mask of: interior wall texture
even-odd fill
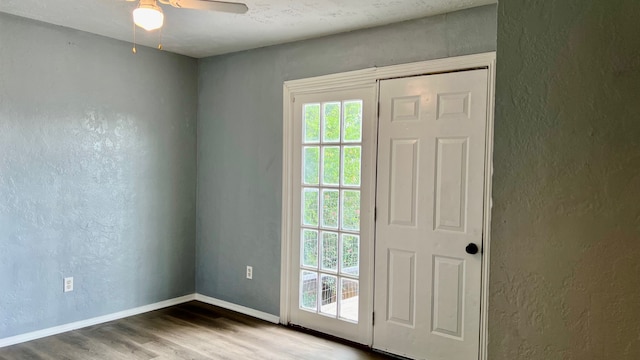
[[[550,0],[546,1],[506,0],[498,4],[498,53],[495,136],[489,330],[489,360],[526,360],[640,359],[640,118],[640,42],[639,31],[640,3],[635,0]]]
[[[202,59],[199,63],[197,228],[196,233],[196,288],[199,293],[272,314],[279,314],[280,289],[281,243],[283,81],[367,68],[492,51],[496,48],[496,7],[492,5],[375,28],[316,39]],[[254,266],[253,280],[244,279],[246,265]]]
[[[132,54],[130,44],[0,13],[0,338],[11,336],[141,306],[194,292],[194,274],[197,77],[197,60],[141,47],[136,55]],[[75,291],[63,294],[63,277],[75,278]]]

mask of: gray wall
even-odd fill
[[[279,314],[280,271],[282,150],[282,81],[360,69],[496,50],[496,6],[487,6],[438,16],[334,36],[203,59],[199,64],[198,144],[198,201],[196,241],[197,256],[196,289],[200,293],[273,314]],[[245,265],[254,265],[254,280],[245,280]]]
[[[132,56],[130,44],[15,17],[0,13],[0,338],[111,313],[194,292],[195,190],[196,152],[197,63],[194,59],[141,48]],[[75,276],[75,292],[63,294],[64,276]]]
[[[490,299],[490,359],[565,360],[606,359],[625,360],[640,359],[640,101],[640,42],[639,31],[640,3],[636,0],[552,0],[546,1],[506,0],[499,3],[498,29],[497,110],[495,128],[495,164]]]
[[[186,58],[141,48],[137,56],[130,55],[128,44],[0,14],[0,311],[0,338],[117,311],[193,292],[196,62]],[[506,0],[499,4],[493,232],[489,359],[640,359],[640,173],[640,101],[640,37],[636,36],[640,5],[636,1],[556,0],[541,2]],[[385,27],[206,59],[200,62],[198,150],[197,292],[276,314],[279,306],[282,81],[356,69],[495,50],[496,7],[485,7]],[[76,292],[62,294],[62,276],[76,277]],[[255,266],[254,281],[244,280],[244,265]]]

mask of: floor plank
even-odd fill
[[[278,360],[336,360],[392,359],[383,355],[277,325],[220,308],[197,302],[190,302],[168,308],[77,330],[0,349],[0,360],[32,359],[37,360],[83,360],[87,359],[108,360],[234,360],[238,359],[255,360],[271,359]]]

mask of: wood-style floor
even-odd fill
[[[382,355],[276,325],[199,302],[192,302],[111,322],[77,330],[0,349],[0,360],[25,359],[67,360],[108,359],[148,359],[167,360],[190,359],[194,360],[217,359],[326,359],[330,360],[353,359],[390,359]]]

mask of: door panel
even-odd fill
[[[481,254],[466,254],[465,247],[470,243],[482,245],[483,197],[487,111],[487,69],[381,81],[378,147],[377,208],[375,274],[375,309],[374,348],[414,358],[434,360],[470,360],[478,358],[479,348],[481,265]]]
[[[391,146],[391,165],[389,199],[389,223],[400,226],[415,226],[416,217],[415,216],[416,193],[418,154],[418,145],[419,141],[416,139],[403,139],[397,140],[393,139]]]
[[[389,321],[402,325],[409,326],[414,326],[415,319],[414,315],[415,299],[415,252],[411,252],[395,249],[388,249],[388,262],[389,264],[387,302],[388,300],[388,317]]]
[[[454,336],[458,338],[462,337],[463,302],[464,292],[464,259],[456,259],[439,256],[434,256],[433,294],[432,313],[432,319],[433,323],[432,328],[434,332],[446,335]]]
[[[468,138],[437,138],[437,145],[436,179],[435,196],[436,200],[435,209],[435,222],[437,230],[444,230],[464,232],[465,219],[466,213],[467,168],[468,154],[467,150]]]

